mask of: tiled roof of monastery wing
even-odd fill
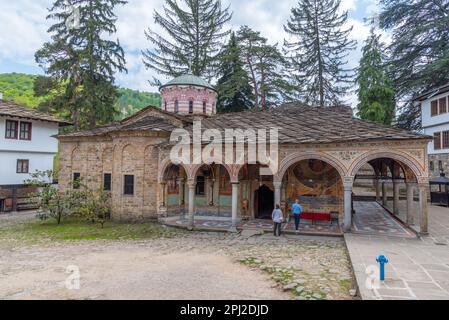
[[[343,107],[315,108],[302,105],[293,102],[265,112],[245,112],[221,114],[203,118],[201,124],[203,130],[210,129],[217,129],[221,131],[223,138],[225,129],[262,129],[279,128],[279,143],[286,144],[290,143],[295,144],[369,141],[387,140],[432,139],[431,137],[371,122],[358,119],[352,116],[351,108]],[[149,115],[138,120],[118,122],[91,130],[63,135],[61,137],[73,137],[96,136],[119,131],[142,131],[146,130],[170,132],[177,128],[174,124],[167,120],[153,115]],[[192,131],[189,117],[185,117],[184,124],[189,124],[187,130]]]
[[[315,108],[294,104],[290,104],[279,107],[268,112],[247,112],[222,114],[203,120],[202,125],[203,129],[211,129],[215,128],[223,131],[227,128],[234,129],[260,129],[279,128],[279,143],[294,143],[298,144],[315,143],[323,143],[357,141],[384,140],[421,139],[430,139],[430,137],[400,129],[394,128],[355,118],[346,111],[345,107]]]
[[[149,116],[147,116],[135,122],[130,122],[132,123],[125,124],[118,126],[116,130],[131,131],[147,130],[172,132],[174,129],[178,128],[165,119]]]
[[[90,130],[80,131],[63,135],[60,135],[60,137],[82,137],[101,136],[109,133],[121,131],[144,131],[142,130],[161,131],[171,132],[178,127],[172,124],[166,120],[161,118],[151,116],[147,116],[134,122],[127,123],[117,122],[112,123],[112,124],[99,127]]]
[[[62,125],[70,125],[70,122],[49,114],[25,107],[9,101],[0,100],[0,116],[8,116],[12,117],[30,119],[34,120],[38,120],[58,123]]]
[[[120,123],[118,122],[114,122],[110,124],[98,127],[95,128],[90,130],[79,131],[71,133],[59,135],[58,137],[84,137],[99,136],[107,134],[107,133],[115,131]]]

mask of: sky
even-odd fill
[[[47,31],[52,22],[45,19],[46,15],[54,0],[0,0],[0,73],[16,72],[20,73],[43,74],[43,70],[34,62],[34,54],[50,36]],[[157,88],[151,87],[148,82],[155,74],[150,70],[146,70],[142,62],[141,51],[151,47],[143,32],[150,26],[154,27],[153,15],[155,10],[160,11],[165,0],[128,0],[128,4],[115,10],[117,17],[117,36],[125,51],[128,74],[116,74],[117,84],[123,87],[144,91],[157,92]],[[222,0],[224,6],[230,5],[230,9],[233,13],[233,18],[229,27],[236,30],[242,25],[247,25],[269,39],[269,43],[278,43],[280,47],[287,36],[283,30],[283,26],[289,18],[291,8],[297,4],[297,0]],[[348,26],[354,26],[350,37],[358,41],[358,47],[348,57],[350,67],[357,67],[361,54],[361,49],[363,42],[369,34],[369,27],[364,22],[364,18],[369,17],[378,12],[377,0],[341,0],[341,10],[348,10]],[[353,93],[347,96],[347,102],[354,106],[356,99]],[[159,77],[162,81],[169,80]],[[386,34],[384,41],[388,41]]]

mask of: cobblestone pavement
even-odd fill
[[[338,236],[342,236],[342,232],[338,223],[333,222],[333,223],[318,221],[313,224],[310,220],[302,219],[299,230],[299,234],[304,235]],[[228,219],[208,219],[207,217],[195,218],[195,228],[202,230],[221,230],[226,231],[230,229],[232,225],[231,221]],[[268,219],[253,219],[253,220],[241,222],[237,227],[240,230],[262,230],[266,232],[272,232],[273,228],[273,222]],[[165,224],[173,226],[177,226],[186,228],[189,224],[188,219],[179,217],[165,218]],[[291,234],[295,234],[295,224],[293,218],[287,223],[283,225],[283,230]]]
[[[8,213],[0,213],[0,228],[6,227],[18,224],[28,220],[33,219],[36,215],[36,211],[20,211],[22,212]]]
[[[345,234],[345,238],[362,299],[449,299],[449,209],[435,206],[429,206],[429,227],[430,235],[419,239],[403,238],[383,236],[373,236],[354,234]],[[386,269],[386,283],[380,283],[378,287],[370,288],[372,270],[366,268],[377,265],[375,259],[380,253],[384,253],[389,260]]]
[[[206,232],[181,232],[173,238],[135,241],[89,241],[42,243],[28,245],[4,242],[0,243],[0,299],[218,299],[352,299],[350,292],[354,283],[351,268],[343,240],[339,238],[288,236],[276,238],[249,230],[238,234]],[[65,287],[69,275],[66,270],[70,265],[80,269],[80,290],[69,290]]]

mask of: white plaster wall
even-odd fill
[[[29,172],[53,170],[53,160],[58,150],[58,140],[52,136],[58,135],[58,124],[48,122],[32,120],[22,120],[32,123],[32,137],[31,141],[27,141],[18,139],[5,139],[6,119],[20,121],[21,119],[6,117],[0,117],[0,185],[11,184],[21,184],[26,180],[30,178],[30,174],[16,174],[17,159],[22,159],[29,160]]]
[[[16,171],[17,160],[22,159],[29,160],[29,172],[32,173],[39,169],[39,171],[52,170],[53,168],[53,161],[55,154],[36,153],[18,152],[10,152],[0,151],[0,185],[19,184],[23,184],[24,180],[26,180],[31,178],[29,174],[17,174]]]
[[[23,121],[30,122],[32,123],[32,140],[28,141],[17,139],[5,139],[6,119],[20,121],[21,119],[0,117],[0,151],[22,151],[45,152],[57,153],[58,147],[58,140],[51,136],[58,135],[58,124],[56,123],[22,119]]]
[[[448,131],[449,129],[449,112],[439,115],[432,117],[431,114],[431,101],[439,99],[448,96],[448,92],[444,94],[438,95],[422,102],[421,104],[422,110],[422,127],[425,128],[431,126],[439,125],[442,124],[446,123],[447,125]],[[448,108],[449,110],[449,106],[448,104]]]

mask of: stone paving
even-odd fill
[[[304,235],[342,236],[342,232],[340,226],[336,223],[331,224],[327,222],[322,222],[318,221],[314,224],[307,220],[302,220],[299,229],[299,234]],[[196,217],[195,222],[195,228],[199,230],[204,229],[204,230],[227,231],[231,229],[231,221],[228,219],[209,219],[206,217]],[[271,220],[257,219],[241,222],[237,227],[238,230],[244,230],[248,229],[253,230],[259,230],[265,232],[272,232],[273,228],[273,224]],[[162,220],[166,225],[186,228],[190,222],[187,219],[179,217],[173,217]],[[295,225],[293,219],[286,224],[283,225],[283,231],[289,233],[295,233]]]
[[[449,299],[449,209],[435,206],[429,206],[429,229],[430,235],[422,238],[396,237],[378,235],[366,235],[351,233],[344,236],[357,281],[360,295],[364,299],[386,300],[390,299],[415,300]],[[377,269],[375,258],[381,253],[385,254],[389,260],[386,269],[386,282],[377,284],[371,280],[372,271]]]
[[[353,217],[353,231],[359,233],[363,233],[375,235],[383,235],[415,238],[416,234],[398,220],[394,219],[388,212],[381,207],[381,205],[375,202],[368,202],[358,201],[354,203],[354,207],[355,213]]]

